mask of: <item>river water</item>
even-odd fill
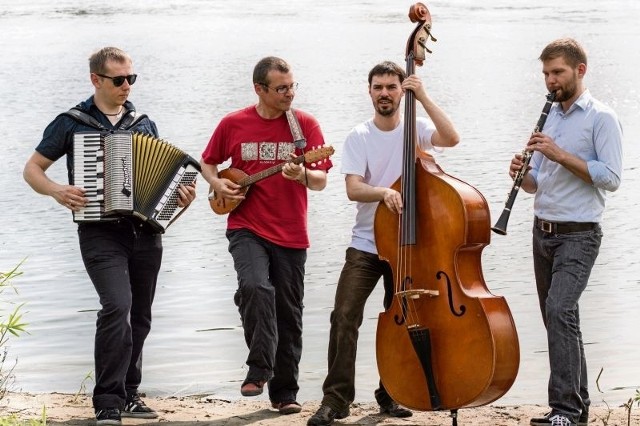
[[[251,81],[252,66],[263,56],[278,55],[291,62],[300,85],[294,105],[317,116],[328,142],[336,149],[326,191],[310,194],[309,224],[312,246],[308,252],[300,401],[320,399],[326,365],[329,319],[337,280],[356,211],[347,198],[339,169],[343,141],[350,128],[372,115],[365,78],[375,63],[388,58],[404,65],[405,43],[414,26],[406,17],[411,1],[299,1],[265,0],[254,3],[217,0],[156,0],[93,2],[77,0],[0,0],[0,124],[2,151],[0,215],[0,270],[7,271],[23,259],[23,275],[13,281],[20,293],[4,292],[5,302],[25,303],[22,309],[30,334],[10,338],[9,357],[12,364],[17,358],[15,389],[34,392],[76,392],[93,368],[93,336],[98,300],[81,263],[72,216],[51,199],[35,194],[21,179],[22,167],[52,118],[92,94],[86,59],[97,47],[119,45],[131,54],[139,77],[130,97],[138,109],[155,119],[164,138],[198,158],[218,120],[226,113],[255,102]],[[488,200],[493,222],[501,212],[511,182],[506,173],[511,156],[522,149],[539,116],[546,94],[538,56],[545,44],[558,37],[573,36],[583,43],[590,55],[586,83],[594,95],[617,110],[625,132],[624,185],[609,197],[603,224],[605,234],[601,252],[580,306],[593,402],[624,403],[640,385],[639,329],[640,323],[640,283],[638,207],[640,111],[639,3],[631,0],[582,0],[529,2],[456,0],[429,2],[437,42],[430,45],[433,53],[418,71],[434,99],[448,112],[462,136],[461,145],[438,156],[441,168],[477,187]],[[246,373],[244,340],[233,298],[235,274],[224,236],[225,218],[212,214],[206,200],[207,187],[200,185],[194,205],[169,229],[164,239],[165,253],[154,309],[154,324],[145,349],[143,391],[153,395],[211,394],[219,398],[239,399],[238,388]],[[499,403],[546,403],[547,358],[546,339],[537,304],[532,270],[530,232],[532,196],[521,192],[512,213],[507,237],[493,235],[491,244],[484,249],[482,264],[486,283],[494,294],[506,296],[517,327],[521,346],[521,365],[515,384]],[[371,296],[361,330],[357,369],[357,400],[371,401],[377,380],[374,343],[376,322],[382,299],[380,288]],[[50,177],[65,181],[63,160],[51,167]],[[4,319],[12,305],[3,304],[0,313]]]

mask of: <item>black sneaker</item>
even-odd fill
[[[110,408],[108,409],[103,409],[95,411],[96,421],[96,425],[100,426],[103,425],[110,425],[121,426],[121,414],[119,409],[115,408]]]
[[[150,408],[143,402],[138,394],[134,394],[127,397],[124,409],[121,413],[122,417],[138,418],[145,419],[150,419],[157,418],[158,416],[157,412]]]
[[[327,426],[332,424],[335,419],[342,419],[348,417],[350,413],[348,408],[343,411],[336,412],[330,407],[326,405],[321,405],[317,412],[308,420],[307,425],[310,426]]]

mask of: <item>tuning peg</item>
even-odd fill
[[[431,54],[432,52],[422,40],[423,39],[419,39],[417,42],[425,51]]]

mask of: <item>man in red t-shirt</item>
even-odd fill
[[[326,174],[332,165],[328,158],[311,164],[291,160],[325,144],[319,123],[310,115],[298,110],[294,112],[304,139],[295,139],[286,114],[291,108],[297,85],[288,64],[280,58],[266,56],[254,67],[253,84],[259,103],[226,115],[219,123],[202,155],[202,174],[209,183],[216,199],[237,205],[229,214],[226,234],[237,274],[238,286],[234,300],[239,309],[249,353],[246,361],[249,371],[241,387],[242,396],[259,396],[267,382],[271,404],[283,414],[299,413],[302,407],[296,401],[298,389],[298,369],[302,348],[302,319],[306,250],[309,246],[307,227],[307,189],[322,190],[326,185]],[[218,165],[230,159],[232,167],[252,176],[281,165],[281,170],[252,184],[246,194],[236,180],[219,175]]]

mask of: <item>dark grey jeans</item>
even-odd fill
[[[553,414],[563,414],[576,424],[582,411],[588,411],[590,403],[587,378],[587,368],[582,336],[580,328],[579,299],[587,285],[592,268],[598,255],[602,236],[600,226],[590,231],[561,234],[546,233],[538,229],[533,229],[533,252],[534,268],[540,307],[547,332],[550,368],[550,377],[548,387],[549,404]]]
[[[346,251],[345,262],[337,286],[334,307],[330,319],[331,323],[328,353],[328,373],[323,385],[323,397],[322,404],[330,407],[336,411],[345,411],[353,401],[355,396],[355,366],[359,328],[362,324],[365,305],[368,298],[380,279],[384,276],[385,288],[385,305],[390,301],[389,294],[392,282],[392,272],[387,262],[380,260],[378,255],[358,250],[350,247]],[[380,405],[387,405],[391,400],[381,383],[379,388],[375,392],[376,399]]]
[[[80,248],[85,267],[98,295],[101,306],[97,319],[94,350],[95,366],[95,386],[92,399],[95,410],[109,408],[123,408],[127,394],[136,393],[142,378],[142,353],[144,342],[151,328],[151,312],[162,255],[161,235],[146,232],[128,220],[122,219],[117,222],[80,224],[78,228]]]
[[[249,367],[246,381],[268,381],[269,398],[273,402],[295,401],[299,389],[298,382],[299,366],[302,350],[302,322],[306,249],[296,249],[279,246],[268,241],[245,229],[227,231],[230,252],[233,258],[238,280],[238,289],[233,299],[239,309],[246,343],[249,349],[249,353],[246,362]]]

